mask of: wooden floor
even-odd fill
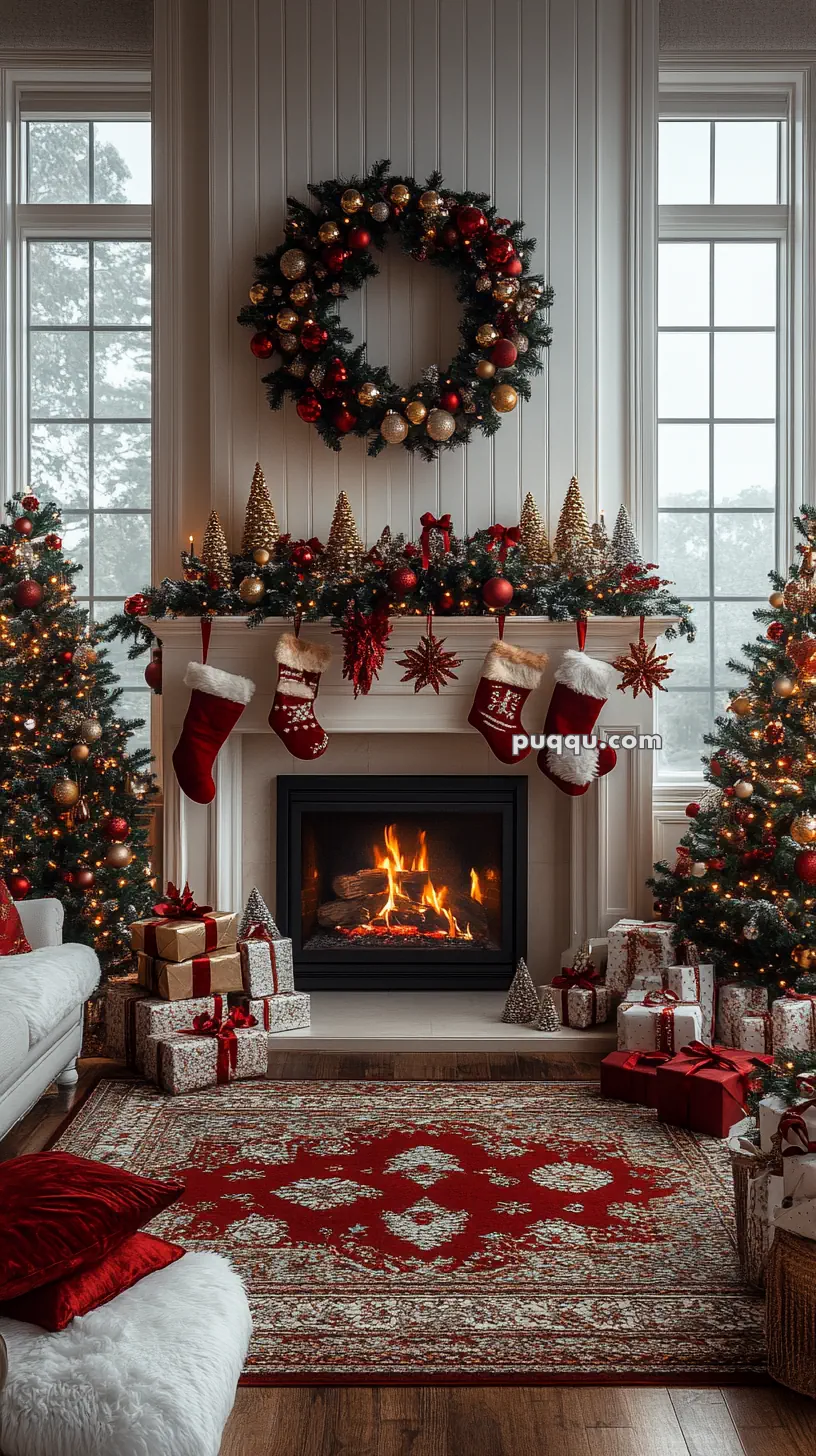
[[[642,1387],[375,1387],[239,1388],[220,1456],[743,1456],[813,1456],[816,1451],[816,1404],[772,1384],[718,1389]],[[280,1079],[570,1080],[598,1075],[593,1059],[461,1053],[453,1055],[392,1054],[376,1057],[279,1052],[274,1056],[270,1074]],[[112,1062],[84,1061],[78,1086],[70,1091],[51,1089],[0,1145],[0,1160],[43,1149],[57,1136],[71,1109],[101,1077],[130,1075]]]

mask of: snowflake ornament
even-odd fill
[[[612,664],[622,675],[622,680],[618,685],[618,690],[625,691],[631,687],[635,699],[642,690],[651,699],[655,688],[665,692],[664,681],[671,676],[673,670],[668,665],[671,654],[657,654],[656,645],[649,646],[642,634],[642,618],[641,620],[641,634],[637,643],[629,643],[628,653],[615,659]]]
[[[461,666],[461,661],[452,652],[444,650],[444,639],[436,639],[433,633],[432,616],[429,614],[426,633],[419,641],[416,648],[408,649],[404,658],[398,660],[398,665],[406,669],[401,682],[413,681],[415,694],[430,685],[438,696],[441,685],[446,685],[448,681],[457,680],[455,669]]]

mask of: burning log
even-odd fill
[[[445,902],[455,918],[460,931],[464,936],[469,924],[472,935],[476,937],[488,935],[488,921],[485,907],[466,893],[453,890],[448,895]]]
[[[385,900],[383,893],[352,900],[342,899],[326,902],[319,907],[317,913],[318,924],[323,928],[350,927],[366,923],[384,906]]]
[[[358,900],[369,894],[382,891],[387,894],[388,888],[388,876],[386,870],[377,868],[366,868],[351,874],[342,874],[335,876],[332,882],[332,889],[339,898],[346,900]]]

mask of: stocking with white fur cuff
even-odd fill
[[[615,672],[611,664],[589,657],[581,650],[568,649],[554,675],[555,684],[544,727],[544,734],[561,738],[591,736],[615,679]],[[538,767],[569,797],[585,794],[593,781],[611,771],[616,762],[615,750],[603,743],[591,747],[581,744],[577,749],[562,743],[560,752],[553,747],[543,747],[538,754]]]
[[[218,753],[254,694],[255,685],[250,679],[226,672],[201,663],[189,663],[184,682],[192,691],[180,738],[173,753],[172,760],[178,782],[186,796],[196,803],[207,804],[215,798],[216,788],[211,772]]]
[[[514,753],[513,737],[527,736],[521,721],[522,708],[531,691],[538,687],[547,659],[546,654],[536,654],[498,639],[486,654],[468,722],[480,731],[494,754],[501,762],[509,764],[521,761],[530,753],[529,743]]]
[[[331,660],[331,648],[305,641],[291,633],[285,633],[278,639],[275,654],[278,665],[278,681],[268,722],[290,753],[301,760],[312,760],[322,755],[328,745],[328,737],[316,718],[313,705],[319,688],[320,676]]]

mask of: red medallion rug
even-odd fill
[[[104,1081],[86,1102],[57,1145],[71,1152],[186,1182],[186,1197],[149,1225],[155,1234],[227,1255],[246,1280],[256,1326],[244,1383],[416,1383],[729,1380],[763,1370],[762,1301],[742,1286],[734,1249],[731,1178],[724,1144],[660,1124],[652,1110],[600,1099],[594,1083],[241,1083],[189,1096],[166,1097],[146,1085]]]

